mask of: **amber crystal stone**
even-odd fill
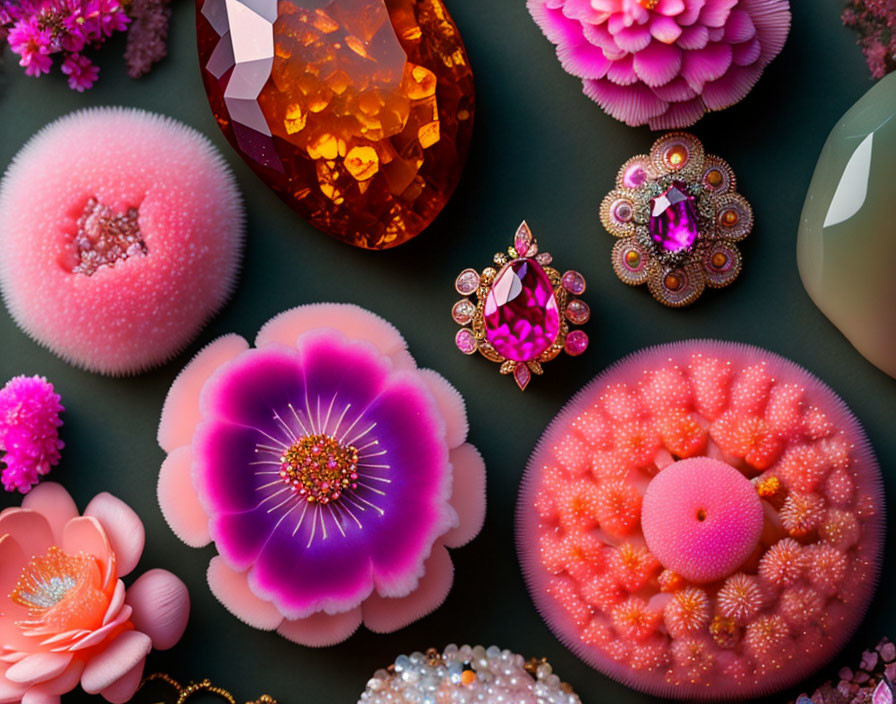
[[[213,112],[227,139],[265,183],[315,226],[349,244],[373,250],[397,246],[422,232],[441,211],[458,183],[470,144],[474,109],[474,90],[471,68],[461,37],[442,0],[197,0],[197,35],[202,76]]]

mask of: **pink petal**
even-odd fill
[[[682,34],[682,29],[678,22],[671,18],[663,15],[657,15],[653,17],[650,26],[650,32],[653,37],[659,41],[668,44],[676,42]]]
[[[158,501],[164,518],[174,533],[185,543],[191,547],[198,548],[207,545],[211,540],[209,532],[208,517],[201,504],[198,495],[192,482],[191,471],[193,456],[190,445],[175,449],[169,454],[161,466],[157,488]]]
[[[230,568],[220,556],[214,556],[210,562],[207,573],[207,580],[212,592],[228,611],[245,623],[256,629],[267,631],[276,629],[283,621],[283,616],[272,603],[259,598],[250,591],[246,572],[238,572]]]
[[[673,16],[678,15],[685,11],[686,3],[682,0],[660,0],[654,9],[658,13],[665,16]]]
[[[486,473],[484,460],[476,448],[469,444],[464,444],[450,452],[450,459],[453,469],[453,492],[450,502],[457,513],[460,524],[443,535],[441,540],[448,547],[460,547],[474,538],[480,531],[484,523],[486,511]]]
[[[98,559],[102,565],[101,569],[105,570],[104,585],[108,583],[115,573],[112,547],[102,526],[96,518],[84,516],[70,520],[63,529],[62,549],[69,554],[75,554],[82,552],[92,555]]]
[[[747,66],[753,64],[759,59],[761,52],[761,45],[758,39],[754,37],[749,41],[733,45],[732,49],[733,53],[732,58],[734,64],[741,66]]]
[[[676,17],[676,20],[684,27],[693,25],[699,17],[706,0],[689,0],[685,9],[681,14]]]
[[[745,67],[734,66],[727,74],[718,80],[705,85],[702,96],[707,107],[712,110],[720,110],[728,107],[738,102],[748,94],[761,75],[762,67],[755,65]]]
[[[685,28],[678,40],[678,45],[681,49],[688,50],[695,50],[704,48],[708,42],[709,33],[706,27],[702,25],[697,25]]]
[[[136,629],[148,635],[152,641],[153,648],[157,650],[168,650],[179,642],[187,626],[190,612],[190,598],[186,585],[172,573],[162,569],[152,569],[137,579],[127,591],[127,604],[133,608],[132,621]]]
[[[606,77],[610,81],[615,84],[623,86],[630,85],[638,82],[638,78],[633,69],[633,63],[634,59],[632,55],[628,54],[623,58],[612,63]]]
[[[762,48],[761,60],[765,65],[772,60],[782,49],[789,33],[791,22],[790,4],[785,0],[742,0],[743,7],[750,15],[755,26]]]
[[[728,69],[731,63],[732,50],[730,45],[721,43],[713,43],[700,50],[685,52],[681,72],[691,87],[698,93],[702,91],[704,84],[723,76]]]
[[[63,673],[54,679],[29,688],[29,695],[33,692],[38,695],[58,697],[69,692],[77,686],[84,668],[84,662],[76,658]]]
[[[200,418],[199,398],[202,387],[211,375],[222,365],[231,360],[247,349],[249,345],[244,338],[235,334],[229,334],[216,339],[200,350],[175,379],[166,397],[162,411],[157,436],[158,443],[165,451],[170,452],[178,447],[190,444],[194,429]]]
[[[104,492],[93,498],[84,511],[84,515],[96,518],[103,527],[116,557],[119,576],[125,577],[136,567],[142,554],[145,542],[145,532],[142,522],[136,513],[124,502],[111,494]]]
[[[445,422],[446,430],[446,442],[450,450],[459,446],[465,441],[468,433],[469,427],[467,418],[465,401],[459,392],[444,377],[432,370],[426,369],[420,371],[420,376],[426,386],[435,398],[437,406]]]
[[[626,56],[627,52],[619,48],[615,41],[615,39],[604,24],[599,25],[586,25],[582,28],[585,39],[591,44],[600,48],[607,59],[613,61],[620,59]]]
[[[639,52],[647,47],[651,41],[651,35],[649,30],[646,26],[636,25],[638,26],[626,27],[614,33],[614,39],[618,47],[626,52],[633,53]]]
[[[443,546],[437,543],[433,548],[433,552],[425,564],[425,574],[420,580],[418,588],[408,596],[395,599],[385,598],[374,592],[362,605],[365,625],[374,632],[387,633],[395,631],[427,615],[439,607],[445,600],[452,586],[454,572],[452,563],[447,551]]]
[[[708,27],[722,27],[726,21],[732,8],[737,5],[739,0],[706,0],[705,5],[700,15],[700,22]]]
[[[116,583],[116,586],[103,619],[102,625],[106,625],[115,619],[125,602],[126,590],[123,582],[119,579]]]
[[[26,686],[9,681],[2,673],[2,668],[0,668],[0,704],[15,704],[20,702],[26,690]]]
[[[0,595],[8,595],[14,590],[23,570],[29,559],[25,554],[14,537],[3,533],[0,537]]]
[[[725,26],[725,30],[724,41],[734,44],[746,41],[755,36],[756,30],[751,18],[747,12],[741,9],[735,9],[731,11],[728,21]]]
[[[74,501],[66,489],[56,482],[42,482],[25,496],[22,502],[22,508],[33,510],[43,514],[49,523],[56,543],[61,542],[63,527],[70,519],[79,516],[78,511]]]
[[[57,646],[52,650],[57,651],[69,650],[72,651],[81,650],[93,647],[104,642],[113,632],[120,630],[120,628],[130,617],[132,613],[132,609],[129,605],[124,604],[111,620],[100,628],[92,631],[87,631],[85,635],[70,645],[65,644]],[[72,637],[79,635],[84,631],[75,632]]]
[[[37,687],[30,687],[25,693],[21,701],[22,704],[58,704],[61,700],[59,695],[50,694]]]
[[[101,691],[101,696],[112,704],[125,704],[131,700],[139,687],[142,680],[145,664],[145,657],[120,678],[108,687]]]
[[[645,49],[635,54],[633,67],[636,73],[643,82],[651,87],[664,85],[677,76],[681,68],[682,52],[678,47],[654,41]]]
[[[280,635],[293,642],[310,647],[325,647],[344,641],[354,633],[361,624],[362,616],[362,606],[346,612],[332,615],[320,612],[304,619],[283,621],[277,630]]]
[[[392,358],[397,368],[412,368],[416,366],[406,351],[407,345],[397,329],[382,318],[356,305],[336,303],[318,303],[301,306],[282,312],[263,325],[255,339],[255,347],[261,347],[275,341],[294,347],[300,335],[311,330],[322,328],[337,329],[350,339],[359,339],[369,342],[379,349],[381,353]]]
[[[705,114],[706,109],[701,98],[697,97],[689,101],[671,103],[668,110],[662,115],[650,119],[649,124],[651,130],[664,130],[679,129],[693,125]]]
[[[63,674],[72,661],[73,657],[71,653],[57,653],[41,652],[30,655],[12,666],[6,671],[5,676],[10,681],[22,684],[34,684],[51,680]]]
[[[691,88],[683,77],[678,76],[667,84],[653,88],[654,93],[660,98],[665,101],[672,102],[679,102],[691,100],[698,94]]]
[[[27,559],[46,553],[55,541],[49,521],[41,514],[34,510],[14,508],[4,511],[0,518],[0,535],[9,534],[15,539]]]
[[[574,45],[560,44],[557,48],[557,55],[564,69],[573,76],[584,78],[601,78],[606,74],[611,62],[605,56],[601,48],[584,41]]]
[[[655,96],[647,86],[640,84],[629,86],[618,86],[604,79],[594,81],[583,81],[584,93],[595,101],[611,116],[626,123],[630,126],[637,126],[645,124],[650,118],[663,113],[667,108],[667,103]]]
[[[95,694],[107,689],[141,663],[152,649],[152,642],[148,635],[137,631],[126,631],[120,635],[103,651],[94,657],[88,662],[81,679],[82,688],[88,693]]]
[[[564,16],[562,12],[547,6],[544,0],[528,0],[527,7],[534,20],[548,40],[557,45],[576,43],[581,39],[581,23]]]

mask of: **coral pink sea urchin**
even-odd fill
[[[632,126],[647,124],[653,129],[676,129],[693,125],[706,111],[726,109],[746,96],[771,60],[782,50],[789,31],[791,15],[788,0],[527,0],[528,9],[548,39],[557,45],[557,55],[566,71],[583,80],[584,92],[612,116]]]
[[[243,246],[243,209],[234,177],[218,152],[202,134],[173,120],[133,109],[103,108],[78,112],[61,118],[40,131],[18,153],[0,184],[0,291],[13,318],[26,333],[70,363],[106,374],[134,373],[164,362],[191,341],[209,317],[223,305],[233,288]]]
[[[363,621],[372,631],[394,631],[436,609],[446,597],[454,576],[447,548],[461,546],[478,534],[485,516],[485,467],[476,449],[466,443],[467,423],[463,400],[455,389],[436,372],[418,369],[397,329],[371,313],[354,305],[319,304],[299,307],[277,315],[260,330],[253,349],[237,334],[218,338],[198,354],[171,386],[162,414],[157,439],[168,455],[160,471],[158,494],[163,514],[178,537],[196,548],[213,541],[218,552],[207,569],[210,588],[227,609],[254,628],[278,631],[287,640],[320,647],[346,640]]]
[[[549,427],[529,463],[518,506],[518,545],[533,600],[556,633],[587,663],[633,687],[659,696],[683,699],[755,698],[798,682],[828,661],[852,634],[874,593],[883,544],[884,506],[879,469],[859,424],[830,389],[798,366],[758,348],[697,340],[648,349],[623,360],[585,387]]]

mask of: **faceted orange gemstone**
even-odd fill
[[[262,180],[315,226],[352,245],[376,250],[396,246],[419,234],[441,211],[458,183],[471,139],[474,107],[473,76],[460,34],[440,0],[197,0],[197,30],[202,75],[213,112],[226,137]]]

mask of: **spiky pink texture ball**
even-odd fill
[[[650,482],[644,498],[641,519],[643,534],[649,548],[666,568],[695,583],[713,582],[728,575],[748,558],[756,547],[763,527],[763,510],[759,496],[751,483],[740,471],[722,462],[704,457],[698,457],[679,461],[667,467]]]
[[[0,392],[0,450],[5,453],[0,459],[6,466],[2,471],[2,484],[7,492],[17,490],[24,495],[60,460],[60,451],[65,445],[59,438],[58,428],[63,424],[59,414],[64,410],[60,397],[46,378],[37,376],[28,377],[21,375],[9,380]]]
[[[244,225],[242,202],[233,174],[209,140],[195,130],[172,119],[134,109],[100,108],[71,113],[40,130],[15,156],[0,185],[0,291],[13,318],[28,335],[70,363],[97,372],[118,375],[138,372],[162,363],[186,346],[232,293],[241,256]]]
[[[517,543],[529,588],[538,609],[556,634],[588,664],[634,688],[662,697],[696,699],[756,698],[802,680],[830,659],[850,637],[866,609],[876,585],[883,543],[884,503],[879,469],[859,423],[830,389],[797,365],[758,348],[708,341],[691,341],[643,350],[610,368],[576,395],[547,430],[529,461],[518,504]]]

